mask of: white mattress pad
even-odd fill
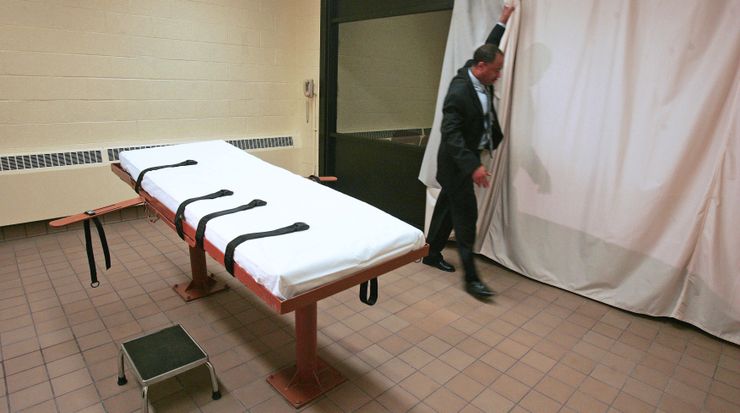
[[[197,165],[154,170],[146,173],[140,187],[174,212],[183,201],[225,189],[233,191],[233,195],[210,200],[195,201],[187,206],[184,216],[187,223],[195,228],[202,217],[210,213],[237,207],[258,198],[268,205],[211,219],[206,226],[205,238],[223,253],[230,241],[243,234],[274,230],[298,222],[304,222],[310,226],[309,230],[277,236],[250,240],[239,245],[234,252],[234,261],[279,299],[286,299],[422,247],[425,242],[423,232],[368,204],[261,160],[223,141],[209,141],[120,152],[121,167],[136,180],[142,170],[156,166],[178,163],[190,159],[197,161]]]

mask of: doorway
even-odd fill
[[[425,187],[417,178],[433,119],[442,63],[451,15],[452,1],[415,1],[371,2],[327,0],[322,3],[322,30],[320,134],[320,173],[339,177],[335,189],[373,205],[420,229],[424,226]]]

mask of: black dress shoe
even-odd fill
[[[465,289],[468,293],[477,298],[483,299],[491,297],[496,294],[494,291],[489,289],[485,284],[480,281],[470,281],[466,283]]]
[[[428,257],[422,258],[422,263],[436,268],[443,271],[448,272],[455,272],[455,267],[451,264],[447,262],[442,258],[434,259]]]

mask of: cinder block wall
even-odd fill
[[[320,0],[67,0],[1,0],[0,5],[0,157],[18,155],[111,148],[210,139],[293,136],[293,147],[255,151],[256,155],[302,175],[315,172],[317,153],[317,98],[308,101],[302,94],[302,80],[319,77]],[[0,170],[0,226],[52,218],[111,203],[134,194],[109,171],[109,164],[22,170]]]

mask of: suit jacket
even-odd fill
[[[484,133],[484,111],[468,73],[469,68],[475,63],[470,59],[458,72],[451,82],[443,106],[443,118],[441,126],[441,139],[438,155],[438,167],[436,177],[442,187],[452,188],[472,179],[472,172],[481,165],[479,145],[481,138]],[[492,149],[496,149],[503,137],[493,105],[493,99],[490,99],[490,110],[492,114],[491,137]],[[486,43],[498,45],[504,32],[505,28],[497,24],[487,38]]]

